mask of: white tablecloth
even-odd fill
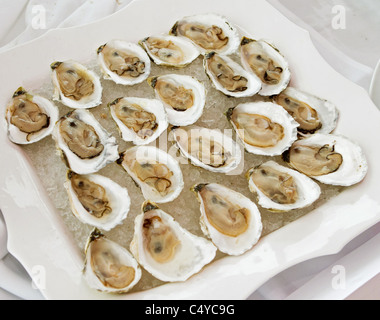
[[[291,20],[309,31],[317,48],[326,60],[340,73],[368,90],[375,67],[380,57],[380,1],[376,0],[267,0]],[[375,226],[351,242],[338,254],[305,262],[286,270],[270,280],[251,295],[249,299],[344,299],[380,272],[380,264],[378,250],[380,246],[380,224]],[[132,0],[62,0],[58,1],[44,0],[2,0],[0,14],[0,52],[40,36],[52,28],[63,28],[85,24],[104,17],[124,8]],[[31,279],[19,263],[0,246],[0,295],[0,299],[42,299],[41,293],[32,286]],[[343,265],[347,271],[345,288],[339,290],[333,289],[331,284],[334,267]],[[0,213],[0,245],[6,236],[4,224]],[[46,10],[46,20],[36,19],[41,9]],[[345,20],[334,20],[343,9]],[[337,28],[332,21],[338,22],[343,29]],[[377,256],[372,253],[375,247]]]

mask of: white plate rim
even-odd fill
[[[209,11],[217,4],[218,12],[229,17],[232,23],[239,21],[240,30],[248,30],[260,37],[271,37],[285,53],[294,50],[283,45],[282,34],[291,29],[290,38],[297,38],[301,52],[309,54],[308,59],[295,53],[291,58],[291,64],[298,72],[293,75],[293,83],[305,90],[332,100],[345,110],[338,126],[339,133],[347,135],[360,142],[367,155],[370,166],[369,174],[363,183],[347,190],[327,203],[300,219],[263,238],[255,248],[243,256],[222,259],[206,267],[202,272],[183,283],[168,284],[151,290],[120,296],[102,294],[88,288],[82,278],[82,255],[76,249],[70,234],[55,211],[33,169],[20,148],[10,143],[6,137],[4,120],[0,136],[0,147],[7,156],[0,159],[0,173],[3,178],[0,183],[0,200],[9,235],[8,249],[23,265],[36,282],[44,296],[50,299],[244,299],[268,279],[289,267],[306,260],[325,255],[337,253],[351,240],[380,221],[380,204],[376,197],[376,189],[379,185],[375,178],[379,176],[379,168],[373,165],[380,155],[380,151],[374,148],[376,140],[367,138],[367,127],[379,122],[380,114],[364,90],[341,76],[326,63],[314,47],[307,32],[293,24],[265,1],[238,0],[239,5],[231,6],[229,0],[194,0],[190,2],[185,0],[160,0],[160,5],[169,10],[164,15],[174,22],[182,16]],[[0,54],[0,62],[8,71],[12,65],[19,75],[23,68],[13,64],[23,59],[24,53],[36,46],[46,46],[69,37],[87,34],[96,31],[100,45],[104,40],[107,32],[110,39],[110,30],[99,30],[124,19],[134,19],[133,14],[144,8],[148,18],[160,8],[155,0],[137,0],[110,17],[86,26],[50,31],[40,38]],[[34,88],[47,76],[52,53],[47,51],[36,57],[36,64],[44,67],[32,75],[26,73],[23,85]],[[15,86],[16,76],[12,75],[0,89],[0,103],[4,105]],[[360,102],[366,111],[367,125],[363,132],[362,120],[366,120],[363,115],[356,116],[352,108]],[[262,16],[273,17],[276,25],[282,27],[275,30],[269,29],[263,30],[258,24],[268,24]],[[69,55],[83,62],[90,61],[88,51],[77,50]],[[311,71],[320,71],[311,81],[308,73],[299,69],[312,61]],[[92,39],[84,39],[77,47],[85,47]],[[60,58],[69,58],[68,50],[62,50]],[[132,42],[139,40],[137,33],[132,36],[126,34]],[[322,85],[323,81],[334,84],[339,93],[333,87]],[[164,18],[161,26],[171,27]],[[371,130],[380,134],[380,130],[376,127]],[[31,66],[31,70],[36,70],[36,66]],[[252,14],[256,21],[250,20]],[[297,65],[293,62],[299,58]]]
[[[379,60],[375,68],[371,81],[369,93],[372,99],[376,106],[380,109],[380,60]]]

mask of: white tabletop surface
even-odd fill
[[[267,0],[292,21],[309,31],[315,45],[325,59],[339,72],[349,79],[370,91],[374,100],[380,109],[380,66],[377,70],[378,76],[373,76],[380,57],[380,0],[308,0]],[[274,299],[380,299],[380,257],[378,248],[380,247],[380,223],[352,241],[339,253],[328,257],[322,257],[301,263],[282,272],[263,285],[250,296],[249,300]],[[50,28],[63,28],[87,23],[104,17],[126,6],[132,0],[64,0],[60,1],[42,0],[2,0],[0,14],[0,52],[42,35]],[[0,300],[28,299],[44,299],[34,286],[30,278],[18,261],[8,254],[3,244],[6,239],[6,229],[0,213]],[[43,5],[47,12],[45,24],[45,28],[39,29],[32,26],[42,22],[35,20],[36,5]]]

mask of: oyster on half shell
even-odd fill
[[[200,221],[201,228],[205,235],[209,237],[219,250],[230,255],[240,255],[253,247],[258,241],[261,235],[262,229],[261,215],[256,205],[248,198],[237,192],[219,184],[211,183],[209,184],[200,184],[193,187],[192,189],[196,194],[200,203],[201,216]]]
[[[203,112],[206,100],[206,91],[204,85],[196,79],[190,76],[174,74],[168,74],[166,75],[149,78],[148,82],[155,91],[157,99],[162,101],[168,116],[168,122],[175,126],[186,126],[195,123],[201,116]]]
[[[297,132],[298,124],[281,106],[268,102],[254,102],[241,104],[234,108],[230,109],[227,113],[227,117],[236,131],[239,139],[249,153],[261,155],[272,156],[280,155],[292,145],[297,139]]]
[[[119,98],[110,103],[109,106],[112,117],[118,126],[123,140],[127,141],[131,141],[136,145],[145,145],[154,141],[167,129],[168,125],[167,115],[163,105],[160,100],[130,97],[126,97],[124,98]]]
[[[244,37],[241,42],[241,58],[242,64],[246,70],[252,72],[259,77],[262,83],[262,88],[259,93],[261,96],[269,96],[278,94],[284,90],[289,84],[291,76],[289,69],[288,63],[278,50],[271,44],[263,40],[258,40],[258,41]]]
[[[189,39],[200,49],[202,54],[213,51],[227,55],[234,53],[238,49],[239,43],[239,36],[237,30],[224,17],[214,14],[202,14],[186,17],[176,22],[170,32],[173,35],[181,37],[185,37]]]
[[[217,90],[222,91],[225,95],[238,98],[241,97],[249,97],[258,93],[261,88],[261,80],[255,75],[247,71],[237,63],[227,56],[220,55],[214,52],[206,53],[204,60],[204,67],[208,76],[212,81]]]
[[[214,259],[217,249],[211,242],[201,237],[196,236],[185,229],[168,214],[162,210],[154,203],[147,201],[142,205],[142,213],[136,217],[135,222],[134,236],[130,246],[130,249],[138,262],[149,272],[155,277],[163,281],[172,282],[186,281],[190,277],[200,271],[203,267]]]
[[[184,128],[176,127],[171,130],[171,137],[175,142],[177,147],[185,158],[189,159],[193,165],[197,166],[212,172],[221,173],[230,173],[238,167],[242,159],[242,151],[240,146],[230,137],[226,135],[220,130],[215,130],[199,127],[188,127]]]
[[[95,173],[104,167],[109,163],[116,161],[119,157],[118,146],[115,138],[108,133],[88,110],[78,109],[61,118],[57,123],[54,129],[52,136],[56,142],[57,147],[61,152],[64,159],[71,170],[79,174],[84,174]]]
[[[98,56],[98,63],[103,73],[105,79],[113,80],[115,83],[123,85],[134,85],[142,82],[148,78],[151,70],[151,65],[150,60],[147,54],[139,45],[121,40],[112,40],[98,48],[97,52]]]
[[[350,186],[361,182],[365,177],[368,170],[368,166],[366,158],[360,146],[343,136],[327,134],[320,134],[318,133],[307,138],[296,141],[288,151],[284,153],[283,158],[294,169],[304,174],[325,184],[344,186]]]
[[[164,203],[172,201],[179,196],[184,186],[182,172],[178,163],[171,155],[155,147],[147,146],[139,146],[128,149],[121,157],[119,161],[122,166],[139,186],[145,198],[158,203]]]
[[[101,104],[102,96],[102,88],[99,77],[92,71],[87,68],[83,65],[74,61],[70,60],[63,62],[55,62],[51,64],[52,74],[52,80],[55,88],[54,92],[53,99],[61,102],[70,108],[79,109],[86,109],[95,107]]]
[[[106,238],[99,230],[95,229],[91,234],[87,242],[85,249],[85,264],[83,272],[84,277],[88,285],[92,288],[102,292],[113,293],[125,293],[132,289],[137,284],[141,278],[141,270],[137,262],[129,251],[115,242],[112,241]]]
[[[14,94],[7,107],[5,116],[8,127],[8,138],[13,142],[17,144],[29,144],[39,141],[52,133],[59,116],[58,108],[51,102],[45,98],[37,95],[33,95],[29,93],[24,89],[21,86]]]
[[[130,206],[130,198],[127,189],[122,187],[110,179],[106,177],[97,174],[81,175],[75,173],[70,170],[67,175],[67,180],[64,185],[69,197],[71,208],[74,215],[83,223],[91,225],[101,230],[109,231],[124,220],[128,214]]]
[[[152,36],[148,37],[141,41],[140,40],[140,45],[144,48],[153,61],[158,65],[178,67],[183,67],[189,64],[195,60],[200,54],[199,49],[195,47],[193,43],[185,38],[182,38],[169,35],[160,35],[156,36]]]
[[[299,124],[298,131],[304,134],[323,133],[328,134],[332,132],[336,127],[339,116],[339,112],[335,106],[330,102],[319,98],[313,95],[301,91],[292,87],[289,87],[278,95],[273,97],[273,101],[283,107]]]
[[[320,196],[321,190],[318,184],[306,176],[296,171],[280,165],[273,161],[269,161],[254,168],[250,169],[247,175],[250,191],[256,194],[258,199],[259,205],[272,211],[279,212],[285,212],[296,209],[304,208],[315,202]]]

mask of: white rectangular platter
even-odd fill
[[[49,31],[45,36],[0,55],[1,74],[0,99],[2,115],[11,94],[20,86],[37,89],[50,75],[50,62],[58,60],[74,59],[83,62],[92,60],[99,45],[115,38],[136,42],[153,33],[166,33],[178,19],[189,15],[212,12],[226,16],[232,24],[256,38],[271,39],[288,59],[293,73],[292,84],[300,89],[328,99],[339,107],[341,115],[336,133],[344,135],[359,143],[367,157],[369,165],[368,175],[362,183],[346,190],[304,217],[263,238],[252,250],[239,257],[227,257],[213,263],[184,283],[168,284],[146,291],[124,295],[106,295],[88,288],[82,277],[83,260],[69,233],[60,218],[21,148],[9,142],[6,135],[6,125],[2,122],[0,133],[0,205],[5,218],[9,234],[8,249],[23,265],[40,286],[41,293],[48,299],[245,299],[257,288],[273,276],[291,266],[312,258],[337,252],[352,239],[380,221],[380,167],[378,163],[380,156],[378,140],[380,136],[380,114],[364,90],[344,78],[323,60],[313,45],[307,32],[290,22],[264,0],[190,0],[138,0],[112,16],[95,23],[81,27]]]

